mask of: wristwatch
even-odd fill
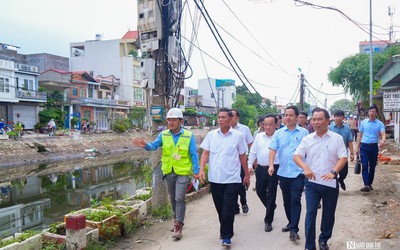
[[[331,172],[330,173],[334,174],[336,176],[339,174],[333,169],[329,171]]]

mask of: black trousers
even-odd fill
[[[259,198],[265,207],[266,209],[266,214],[264,219],[264,223],[272,224],[274,216],[274,212],[276,208],[276,200],[278,180],[277,172],[279,168],[279,166],[277,163],[274,167],[274,173],[271,177],[268,173],[268,166],[264,166],[258,165],[255,171],[256,181],[256,192]]]
[[[245,174],[245,173],[242,167],[241,168],[241,179],[242,183],[239,183],[237,186],[237,194],[240,198],[240,202],[242,206],[243,205],[247,204],[246,189],[247,188],[243,185],[243,181]],[[239,209],[239,204],[237,204],[237,208],[235,209]],[[237,198],[236,199],[237,201]]]
[[[236,183],[223,184],[215,183],[210,182],[211,191],[213,200],[218,214],[220,225],[220,236],[224,239],[231,239],[234,234],[233,229],[234,220],[235,216],[235,204],[237,200],[237,188],[238,184]]]
[[[339,172],[339,177],[337,179],[339,183],[342,183],[347,176],[348,174],[348,165],[347,161],[345,165]]]

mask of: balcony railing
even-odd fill
[[[47,96],[46,93],[39,92],[37,91],[19,90],[17,91],[16,92],[16,97],[22,99],[39,100],[45,101],[47,100]]]

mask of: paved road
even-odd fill
[[[188,204],[182,240],[176,241],[172,239],[170,230],[173,224],[172,220],[165,221],[160,223],[140,232],[132,238],[119,240],[117,245],[114,249],[144,249],[148,250],[163,249],[227,249],[220,245],[221,241],[219,238],[219,226],[218,217],[210,194]],[[284,214],[283,206],[280,189],[278,189],[277,208],[273,225],[274,230],[268,233],[264,231],[264,224],[263,220],[265,212],[264,207],[258,198],[255,191],[249,189],[248,193],[248,202],[250,209],[249,213],[236,215],[234,227],[235,234],[232,240],[232,244],[231,249],[304,249],[304,218],[305,204],[303,207],[302,218],[300,222],[300,240],[294,241],[289,240],[289,233],[282,233],[280,229],[288,223]],[[255,178],[253,175],[252,180],[254,185]],[[303,204],[305,203],[303,196]]]

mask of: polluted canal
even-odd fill
[[[122,154],[117,157],[104,159],[81,159],[68,162],[35,165],[29,166],[17,166],[0,170],[1,179],[0,184],[1,189],[0,200],[0,238],[22,231],[34,229],[45,229],[51,224],[63,221],[64,215],[90,206],[106,197],[114,200],[129,197],[135,194],[136,190],[148,186],[151,180],[151,166],[149,158],[133,159],[127,154]]]

